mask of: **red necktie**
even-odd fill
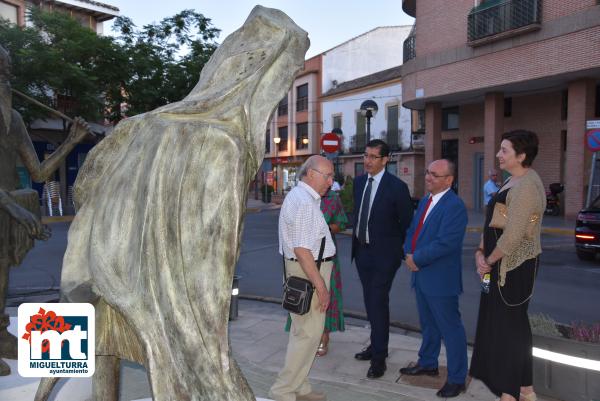
[[[423,211],[416,229],[412,238],[411,247],[413,254],[416,247],[416,245],[417,239],[421,230],[429,207],[432,201],[432,196],[429,196],[429,198],[427,202]]]

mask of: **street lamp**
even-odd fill
[[[372,100],[366,100],[360,105],[361,114],[366,117],[367,130],[366,133],[366,143],[370,142],[370,119],[375,116],[378,110],[378,107],[376,102]]]
[[[302,141],[303,145],[308,145],[309,141],[309,139],[305,137],[301,139],[303,140]]]
[[[277,159],[279,144],[281,142],[281,138],[279,137],[274,137],[273,140],[276,145],[275,148],[275,162],[274,166],[275,174],[274,181],[275,179],[275,185],[278,191],[279,187],[278,182]]]

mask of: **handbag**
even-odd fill
[[[508,218],[508,209],[506,204],[500,202],[496,202],[494,206],[493,214],[489,226],[493,228],[500,229],[504,230],[506,226]],[[528,220],[527,228],[525,233],[527,238],[533,238],[535,234],[535,230],[536,224],[540,219],[540,215],[537,213],[532,213]]]
[[[283,295],[282,304],[283,308],[292,313],[300,315],[303,315],[310,311],[311,303],[314,291],[314,285],[307,279],[295,276],[287,276],[285,265],[285,257],[283,258],[284,276]],[[319,271],[325,246],[325,237],[323,237],[317,262],[317,268]]]

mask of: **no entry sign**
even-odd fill
[[[339,136],[333,133],[327,133],[321,136],[321,147],[325,153],[334,153],[338,151],[340,146],[340,141]]]

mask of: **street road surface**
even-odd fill
[[[542,240],[543,252],[534,296],[530,308],[530,312],[543,312],[564,323],[579,321],[591,322],[600,320],[600,313],[597,305],[600,298],[600,259],[594,262],[582,262],[577,259],[571,237],[544,235]],[[240,257],[237,268],[237,274],[241,275],[240,295],[274,298],[280,298],[282,290],[282,259],[278,252],[277,228],[278,210],[247,214]],[[9,305],[16,305],[25,301],[38,301],[47,297],[57,299],[62,259],[66,245],[68,223],[52,224],[53,235],[49,242],[37,242],[35,247],[27,256],[22,266],[12,269],[9,284]],[[473,340],[477,316],[480,292],[479,279],[475,272],[473,255],[479,240],[479,233],[467,233],[463,253],[463,275],[464,293],[461,298],[461,309],[469,341]],[[408,271],[403,264],[396,277],[391,291],[391,319],[408,326],[419,327],[418,317],[414,294],[410,288]],[[350,263],[351,237],[338,234],[338,245],[342,268],[344,306],[346,310],[364,314],[361,285],[354,265]]]

